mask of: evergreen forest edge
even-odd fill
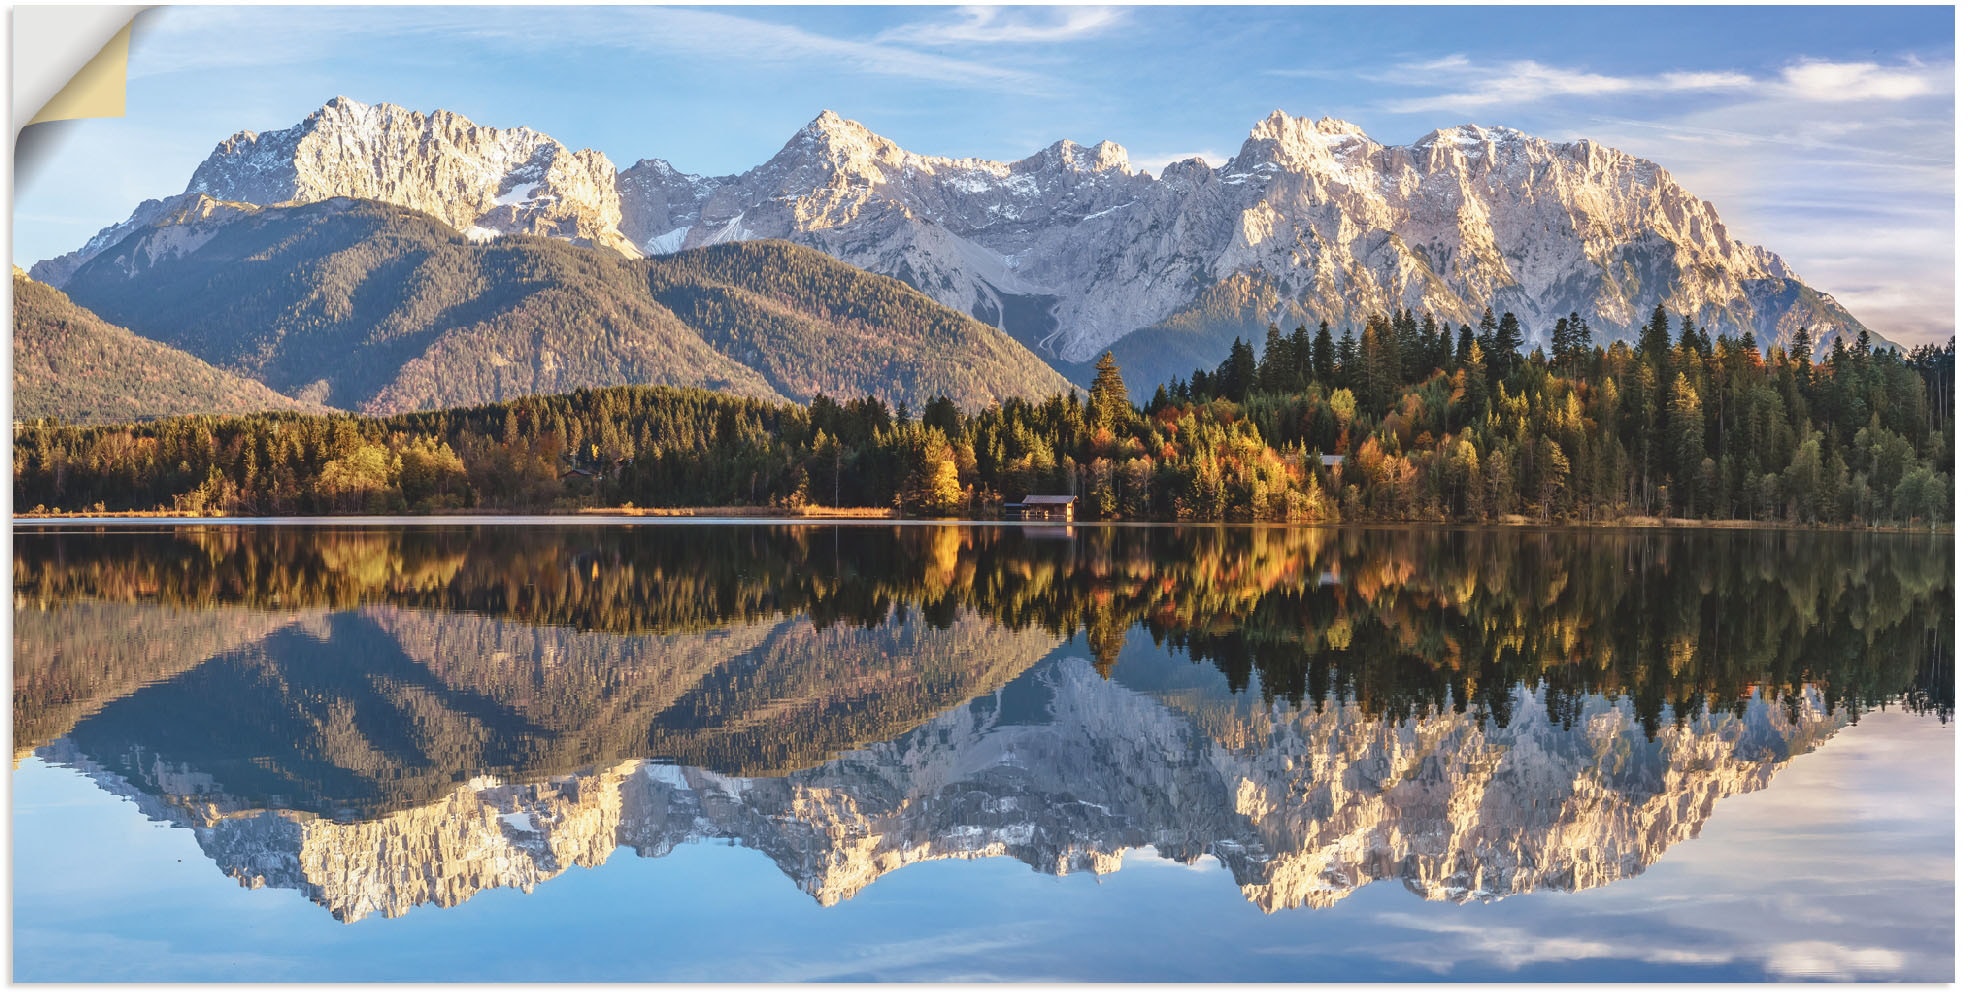
[[[1369,318],[1361,332],[1270,328],[1262,344],[1237,340],[1221,365],[1159,386],[1148,404],[1134,406],[1110,354],[1098,363],[1090,391],[989,405],[971,414],[940,395],[916,415],[874,397],[789,404],[660,385],[611,387],[386,417],[293,413],[175,417],[143,424],[86,427],[36,420],[15,425],[16,512],[141,511],[259,516],[475,510],[547,511],[597,507],[891,507],[913,516],[981,516],[1031,493],[1076,493],[1080,518],[1210,521],[1496,521],[1513,515],[1548,522],[1614,522],[1632,515],[1833,525],[1931,525],[1952,520],[1953,341],[1897,354],[1860,336],[1814,362],[1804,329],[1785,347],[1760,350],[1750,335],[1713,337],[1684,318],[1675,339],[1667,309],[1658,305],[1636,343],[1597,344],[1577,313],[1558,321],[1545,348],[1522,354],[1523,330],[1512,313],[1457,328],[1405,311]]]

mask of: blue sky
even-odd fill
[[[1954,15],[1951,7],[1668,8],[739,7],[686,8],[174,7],[145,12],[133,37],[128,117],[57,125],[50,156],[18,177],[15,258],[24,264],[72,249],[144,199],[181,191],[194,167],[230,132],[288,127],[334,95],[460,112],[485,125],[535,127],[571,146],[599,148],[620,167],[652,156],[689,171],[722,175],[760,163],[821,109],[833,109],[923,154],[1020,158],[1060,138],[1119,141],[1141,168],[1198,153],[1215,162],[1235,153],[1250,125],[1277,107],[1299,116],[1347,118],[1390,145],[1465,122],[1508,125],[1551,139],[1588,137],[1659,162],[1694,193],[1714,202],[1735,237],[1776,250],[1814,287],[1834,294],[1873,329],[1910,344],[1950,336],[1954,312]]]

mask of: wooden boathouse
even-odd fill
[[[1074,510],[1077,497],[1070,495],[1028,495],[1022,501],[1006,502],[1002,508],[1007,519],[1035,520],[1057,519],[1071,522],[1074,518]]]

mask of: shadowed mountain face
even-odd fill
[[[320,405],[300,402],[270,390],[262,384],[221,371],[188,354],[106,323],[59,291],[16,273],[14,283],[14,420],[57,418],[73,422],[125,423],[142,419],[205,413],[234,414],[286,410],[325,413]]]
[[[425,213],[386,203],[344,198],[270,208],[201,200],[167,225],[136,231],[76,270],[63,285],[77,303],[138,333],[282,393],[376,414],[471,405],[620,384],[686,385],[760,399],[875,396],[919,408],[939,394],[972,409],[1015,396],[1036,398],[1066,391],[1070,384],[1002,331],[944,307],[898,282],[855,269],[818,252],[784,243],[730,245],[658,259],[632,260],[534,236],[478,242]]]
[[[1265,910],[1327,906],[1372,880],[1397,879],[1422,897],[1457,901],[1600,886],[1643,871],[1730,796],[1753,790],[1869,708],[1886,704],[1952,714],[1952,554],[1947,542],[1890,535],[1485,533],[1111,528],[577,526],[529,528],[172,528],[146,533],[22,532],[16,543],[16,746],[83,772],[157,819],[189,828],[218,867],[245,885],[296,888],[343,920],[455,904],[488,887],[530,887],[625,846],[652,858],[694,841],[729,840],[762,852],[822,905],[849,898],[887,872],[917,861],[1007,855],[1045,872],[1112,871],[1131,848],[1187,863],[1209,855]]]

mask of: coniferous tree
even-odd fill
[[[1292,392],[1302,392],[1313,379],[1313,358],[1311,338],[1305,326],[1301,324],[1295,328],[1290,340],[1291,352],[1291,380],[1287,389]]]
[[[1690,316],[1683,315],[1676,347],[1700,353],[1702,349],[1695,325]]]
[[[1243,402],[1256,384],[1257,365],[1253,347],[1238,337],[1233,339],[1230,355],[1219,367],[1220,386],[1218,394],[1237,402]]]
[[[1639,341],[1638,351],[1643,359],[1652,362],[1657,371],[1665,367],[1670,346],[1669,331],[1669,318],[1664,304],[1657,304],[1642,331]]]
[[[1133,411],[1128,399],[1127,388],[1111,350],[1103,353],[1095,365],[1095,375],[1090,387],[1088,407],[1093,421],[1097,426],[1112,430],[1122,423]]]
[[[1335,348],[1328,321],[1321,320],[1318,333],[1313,342],[1312,359],[1313,375],[1320,384],[1329,389],[1336,385],[1336,360]]]
[[[1358,347],[1350,325],[1342,334],[1337,348],[1334,383],[1339,388],[1353,388],[1359,381],[1359,356]]]
[[[1514,313],[1506,311],[1498,321],[1495,333],[1495,357],[1502,362],[1505,369],[1513,368],[1520,358],[1524,342],[1521,326]]]
[[[1256,389],[1268,393],[1289,392],[1292,376],[1292,360],[1286,340],[1278,326],[1274,323],[1268,326],[1256,377]]]

